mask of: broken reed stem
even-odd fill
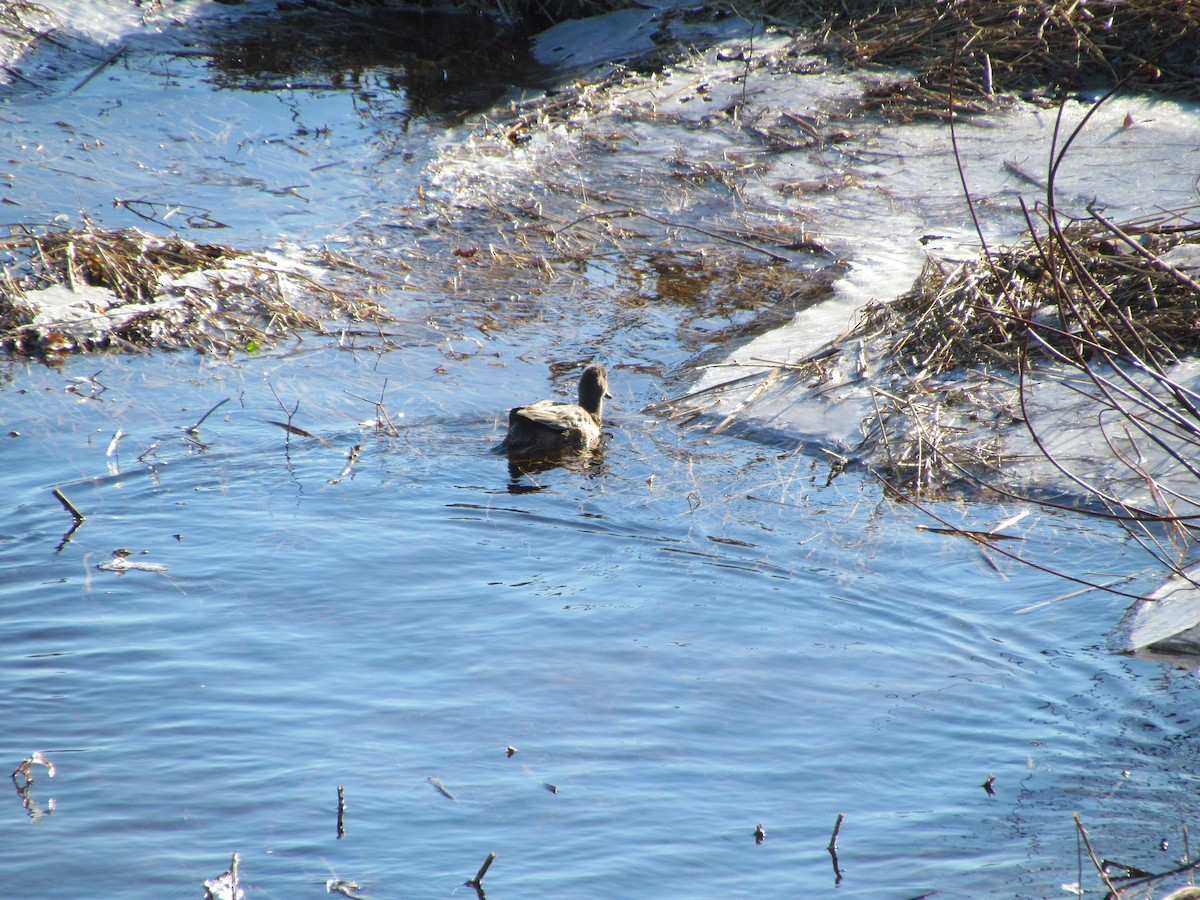
[[[1119,896],[1118,890],[1112,883],[1095,853],[1092,847],[1086,830],[1082,824],[1080,814],[1076,811],[1074,818],[1077,828],[1078,833],[1082,839],[1086,850],[1097,872],[1109,890],[1111,895],[1115,897]]]
[[[844,813],[839,813],[836,820],[827,850],[831,852],[836,852],[839,833],[844,820]]]
[[[1152,267],[1169,275],[1184,286],[1200,295],[1200,285],[1174,266],[1169,264],[1134,240],[1119,227],[1101,214],[1090,205],[1087,212],[1136,253],[1147,261]]]
[[[1189,841],[1189,833],[1186,821],[1182,826],[1182,837],[1184,848],[1184,863],[1190,865],[1191,861]],[[1194,872],[1189,871],[1189,885],[1194,885]]]
[[[239,893],[239,876],[238,869],[240,861],[240,854],[235,850],[232,855],[230,867],[231,883],[231,897],[237,900]]]
[[[54,488],[52,492],[62,505],[73,517],[77,525],[84,521],[84,516],[66,496],[60,489]]]
[[[481,883],[483,878],[489,869],[496,856],[496,852],[490,852],[474,878],[467,882],[467,885],[475,887],[481,887]]]

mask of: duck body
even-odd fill
[[[513,455],[544,455],[568,451],[590,450],[598,445],[601,439],[601,420],[604,398],[608,396],[606,368],[601,364],[592,364],[585,369],[580,378],[578,404],[563,404],[545,400],[510,409],[507,437],[495,448],[495,452]]]

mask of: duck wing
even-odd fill
[[[514,414],[539,425],[561,432],[578,431],[588,423],[595,424],[588,412],[577,405],[563,404],[556,404],[545,399],[531,405],[512,410]]]

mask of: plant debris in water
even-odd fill
[[[1026,0],[948,0],[889,3],[840,0],[804,5],[802,18],[819,20],[827,47],[851,64],[911,68],[914,77],[892,81],[878,88],[864,105],[901,120],[922,117],[943,118],[950,115],[952,94],[957,112],[981,110],[1001,91],[1036,96],[1046,91],[1084,89],[1128,79],[1129,87],[1193,100],[1200,99],[1200,4],[1175,0],[1096,0],[1067,3],[1031,3]],[[794,19],[794,6],[766,4],[767,10]]]
[[[86,223],[82,228],[7,226],[7,236],[0,239],[0,349],[38,356],[111,349],[188,348],[215,353],[257,349],[294,330],[326,332],[329,319],[360,321],[381,319],[381,308],[363,296],[336,288],[335,270],[343,264],[329,253],[306,261],[271,254],[246,252],[215,244],[191,241],[174,235],[158,237],[133,229],[104,230]]]
[[[1118,225],[1101,216],[1060,226],[1049,217],[1049,235],[1034,235],[1018,247],[959,264],[931,258],[914,287],[891,303],[869,303],[845,341],[871,346],[871,355],[884,361],[878,376],[892,387],[874,392],[876,421],[867,432],[863,455],[885,459],[891,476],[918,490],[999,475],[1005,461],[1001,432],[979,425],[1024,423],[1023,374],[1029,372],[1083,373],[1096,410],[1107,410],[1133,434],[1190,469],[1184,458],[1200,429],[1199,399],[1171,379],[1168,369],[1185,357],[1200,354],[1200,286],[1185,272],[1200,263],[1200,226],[1194,208]],[[1125,457],[1110,445],[1115,458],[1124,460],[1135,482],[1162,494],[1134,451]],[[1148,513],[1120,495],[1086,488],[1085,493],[1132,516]],[[1116,366],[1150,376],[1136,387],[1113,389],[1107,382]],[[1172,501],[1152,514],[1172,516]],[[1091,476],[1074,476],[1081,487],[1091,485]]]
[[[1135,356],[1159,366],[1175,363],[1182,356],[1200,352],[1200,287],[1184,270],[1200,262],[1200,224],[1186,211],[1119,225],[1097,221],[1074,221],[1057,231],[1057,240],[1030,240],[1021,246],[965,263],[949,263],[931,257],[914,288],[889,303],[872,303],[864,310],[859,327],[850,337],[890,334],[893,340],[887,355],[910,372],[938,374],[957,367],[983,363],[1000,364],[1015,373],[1023,355],[1037,359],[1076,358],[1084,362],[1099,352],[1119,357]]]

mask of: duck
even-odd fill
[[[595,363],[586,367],[580,377],[577,404],[556,403],[549,400],[541,400],[529,405],[512,408],[509,413],[507,437],[494,448],[495,452],[522,455],[552,454],[567,451],[589,450],[595,448],[601,441],[601,421],[604,399],[611,396],[608,391],[607,371],[603,364]]]

